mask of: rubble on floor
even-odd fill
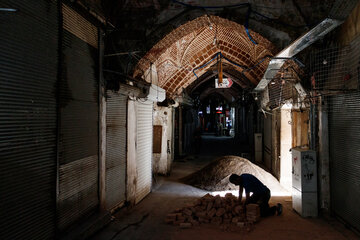
[[[246,205],[246,209],[244,209],[242,204],[238,202],[238,198],[230,193],[227,193],[224,198],[218,195],[214,196],[207,194],[193,203],[183,208],[176,209],[173,213],[168,214],[165,219],[166,223],[175,225],[181,228],[189,228],[193,226],[198,226],[201,224],[214,224],[219,226],[223,230],[231,230],[234,226],[238,228],[246,228],[249,232],[254,222],[260,221],[260,210],[258,204],[250,204]]]

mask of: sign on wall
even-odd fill
[[[215,78],[215,88],[230,88],[232,86],[233,82],[230,78],[223,78],[223,79],[222,83],[220,83],[218,82],[218,78]]]

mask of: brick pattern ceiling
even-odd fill
[[[204,15],[179,27],[166,36],[153,47],[138,63],[134,72],[134,77],[141,77],[145,79],[144,74],[150,67],[151,63],[155,65],[158,78],[158,82],[153,82],[167,91],[168,96],[176,95],[181,93],[181,91],[198,78],[193,73],[194,68],[197,76],[204,74],[216,61],[201,68],[199,68],[210,61],[219,51],[226,58],[240,66],[233,66],[239,72],[244,71],[244,74],[253,86],[258,83],[263,75],[269,62],[268,58],[251,70],[245,70],[254,66],[267,56],[273,56],[276,51],[274,45],[269,41],[257,33],[250,30],[250,34],[257,44],[252,43],[246,33],[245,27],[234,22],[215,16]],[[216,44],[213,43],[216,38]]]

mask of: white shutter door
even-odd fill
[[[127,96],[111,91],[107,91],[107,96],[106,131],[106,197],[106,207],[110,210],[120,206],[125,201],[126,187],[126,139],[127,141],[126,132],[126,122],[127,116],[126,112],[127,100]]]
[[[137,152],[136,163],[137,173],[136,198],[136,203],[140,202],[151,190],[152,178],[152,136],[153,132],[152,123],[153,101],[147,101],[145,102],[137,102],[137,139],[136,146]]]

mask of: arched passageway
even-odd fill
[[[360,151],[355,151],[360,142],[359,72],[360,40],[359,21],[360,9],[359,0],[259,0],[255,1],[223,0],[200,1],[196,0],[78,0],[64,1],[50,0],[27,1],[1,0],[0,21],[0,166],[0,239],[84,239],[113,220],[112,224],[93,239],[237,239],[241,238],[302,239],[358,239],[329,225],[320,214],[337,216],[356,230],[360,230],[358,200],[360,196],[359,180],[360,172]],[[213,224],[223,223],[222,230],[230,223],[235,227],[245,225],[239,219],[253,222],[254,216],[245,216],[237,199],[238,187],[228,181],[232,173],[242,174],[246,172],[257,176],[271,191],[270,205],[282,202],[285,210],[282,216],[263,220],[250,231],[225,232],[206,224],[211,220]],[[203,227],[184,231],[164,223],[164,217],[167,222],[178,224],[182,221]],[[236,194],[225,199],[206,196],[207,200],[198,198],[205,194],[222,195],[231,190]],[[299,189],[300,180],[312,187]],[[165,217],[177,207],[176,222],[173,215]],[[304,219],[299,216],[317,216],[321,218]],[[290,188],[293,194],[293,201],[289,198]]]

